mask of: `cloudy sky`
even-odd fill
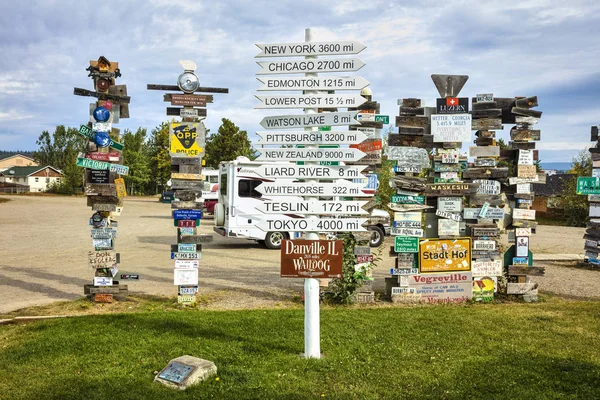
[[[76,127],[88,120],[90,98],[73,96],[73,86],[94,90],[85,70],[91,60],[103,55],[112,61],[118,61],[123,76],[116,81],[126,85],[131,98],[130,119],[120,121],[119,129],[153,128],[166,119],[163,92],[146,90],[147,83],[174,84],[181,71],[178,59],[195,60],[202,86],[229,87],[229,94],[216,94],[214,103],[208,105],[207,127],[216,132],[222,118],[228,118],[248,132],[254,142],[261,118],[267,115],[286,114],[283,110],[254,110],[258,102],[254,97],[260,84],[255,78],[257,43],[303,42],[305,28],[312,28],[314,40],[358,40],[368,47],[358,57],[367,63],[357,74],[369,80],[374,99],[380,102],[382,114],[388,114],[392,123],[398,113],[397,98],[420,97],[431,107],[438,96],[430,74],[465,74],[471,76],[460,95],[469,97],[479,93],[494,93],[496,97],[538,96],[542,117],[538,126],[542,133],[540,158],[544,161],[570,161],[572,156],[590,144],[590,127],[600,121],[600,4],[596,1],[505,0],[501,1],[333,1],[280,1],[126,0],[114,1],[22,0],[4,1],[0,24],[0,150],[35,150],[38,134],[61,124]],[[497,136],[507,139],[509,127]]]

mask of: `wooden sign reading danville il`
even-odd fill
[[[340,240],[331,241],[325,240],[283,240],[281,248],[281,277],[302,278],[342,278],[343,242]]]

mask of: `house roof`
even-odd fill
[[[533,190],[536,196],[558,196],[562,195],[566,182],[572,179],[577,179],[577,176],[573,174],[555,174],[546,177],[546,184],[533,184]]]
[[[16,155],[4,156],[5,157],[0,156],[0,160],[5,160],[10,158],[17,157],[19,156],[27,159],[32,161],[36,161],[32,158],[21,154],[14,154]]]
[[[51,166],[14,166],[16,167],[11,167],[1,172],[0,174],[4,176],[19,177],[27,177],[41,170],[48,168],[52,169],[61,174],[61,171]],[[15,173],[11,173],[12,170]]]

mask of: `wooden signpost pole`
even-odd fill
[[[587,228],[584,238],[584,262],[578,264],[581,266],[595,268],[600,268],[600,142],[598,133],[599,131],[599,126],[591,126],[591,136],[590,140],[595,143],[589,149],[591,154],[592,166],[592,177],[578,177],[577,182],[577,194],[588,196],[589,210]]]

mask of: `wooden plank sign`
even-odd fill
[[[535,210],[521,209],[513,209],[513,218],[515,219],[530,220],[535,220],[535,216],[536,212]]]
[[[458,221],[450,219],[439,219],[438,222],[438,235],[442,237],[451,236],[459,236],[460,232],[460,224]]]
[[[499,181],[480,179],[482,180],[474,180],[473,183],[479,183],[480,185],[476,193],[478,194],[482,194],[497,195],[501,193],[501,185]]]
[[[430,165],[429,155],[425,149],[402,146],[389,146],[388,151],[388,160],[396,160],[399,167],[413,167],[428,168]]]
[[[462,211],[462,197],[438,197],[437,202],[437,210],[445,212],[453,212],[453,213]]]
[[[500,149],[499,146],[471,146],[469,149],[470,156],[473,157],[499,157],[500,153]]]
[[[536,166],[534,165],[521,165],[520,163],[517,167],[517,176],[520,178],[533,178],[537,177],[537,173]]]
[[[428,272],[440,272],[471,271],[471,238],[460,238],[450,240],[434,239],[428,239],[420,241],[419,248],[419,268],[421,273]],[[452,221],[450,220],[441,220],[444,221]]]
[[[171,94],[170,99],[171,105],[180,106],[191,106],[206,107],[206,97],[202,95],[188,94]]]
[[[96,269],[107,268],[111,268],[117,266],[117,255],[116,251],[112,250],[106,250],[102,251],[88,251],[88,263],[90,267]]]
[[[330,241],[326,240],[283,240],[281,248],[281,265],[280,276],[294,278],[342,278],[343,244],[341,240]]]

